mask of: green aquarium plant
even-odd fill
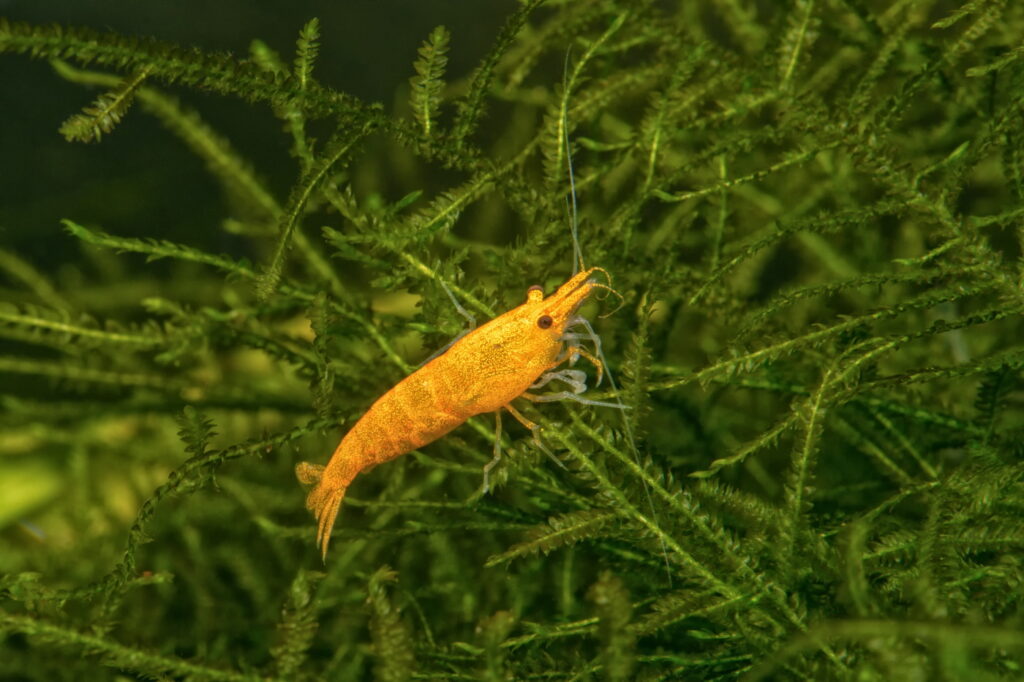
[[[185,679],[190,680],[1001,680],[1024,676],[1024,269],[1024,4],[1002,1],[746,0],[526,2],[510,14],[475,71],[450,74],[447,55],[461,37],[440,26],[425,36],[393,108],[370,104],[318,79],[318,53],[333,37],[311,18],[288,56],[255,39],[248,54],[219,53],[91,29],[0,21],[2,60],[49,60],[54,76],[88,89],[58,131],[71,143],[106,143],[135,117],[153,117],[203,164],[224,198],[219,214],[197,210],[181,239],[145,227],[160,190],[134,199],[131,234],[72,214],[41,238],[73,254],[74,268],[53,269],[38,252],[0,251],[0,677],[13,680]],[[449,294],[481,321],[522,303],[531,284],[551,290],[573,272],[575,230],[583,263],[606,268],[618,293],[586,305],[614,380],[585,394],[627,409],[562,402],[522,406],[554,463],[514,421],[502,430],[504,456],[481,495],[482,470],[493,454],[493,421],[478,417],[431,444],[359,477],[350,488],[324,563],[293,467],[302,459],[324,464],[338,441],[374,400],[456,336],[465,325]],[[200,115],[201,92],[238,102],[241,110],[274,116],[295,168],[290,188],[275,187],[232,139],[232,129]]]

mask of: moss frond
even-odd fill
[[[308,202],[315,189],[322,183],[334,166],[371,130],[367,128],[353,132],[341,130],[326,144],[323,154],[315,160],[305,175],[295,186],[281,215],[279,227],[279,237],[270,262],[267,266],[257,282],[257,297],[264,302],[274,293],[283,272],[286,255],[291,243],[293,233],[297,228]]]
[[[303,26],[296,44],[296,54],[294,66],[294,77],[298,82],[299,89],[305,91],[310,85],[312,81],[312,72],[314,64],[319,53],[319,45],[320,35],[319,20],[314,17]]]
[[[116,89],[100,95],[92,105],[84,108],[83,113],[72,116],[60,126],[59,131],[68,141],[89,142],[98,142],[103,134],[109,134],[126,114],[134,98],[136,92],[146,77],[146,71],[142,70],[131,79],[127,79]]]
[[[181,414],[176,418],[180,428],[178,435],[185,445],[185,451],[190,453],[194,457],[200,457],[206,454],[209,439],[216,435],[213,422],[198,411],[192,406],[186,406]]]
[[[540,553],[547,554],[559,548],[574,544],[588,538],[600,536],[601,530],[616,515],[612,512],[596,510],[584,510],[551,518],[543,525],[528,531],[526,540],[515,545],[498,555],[488,558],[486,566],[490,567],[508,562],[516,558]]]
[[[301,91],[303,108],[315,116],[346,115],[368,115],[374,119],[373,109],[351,96],[308,83],[304,91],[296,81],[279,82],[256,64],[237,60],[227,53],[214,54],[150,39],[129,38],[113,33],[60,26],[35,26],[0,18],[0,53],[27,54],[35,58],[57,59],[127,71],[145,72],[149,78],[240,97],[249,101],[265,101],[275,105],[281,105],[295,101]]]
[[[478,125],[483,112],[484,100],[489,88],[496,67],[504,54],[511,49],[514,39],[533,11],[541,5],[544,0],[530,0],[509,16],[496,38],[494,46],[476,70],[470,83],[468,93],[458,106],[458,113],[453,129],[453,137],[457,142],[464,143]]]
[[[410,108],[425,137],[432,135],[445,84],[443,79],[447,62],[447,54],[450,35],[444,26],[438,26],[432,31],[419,50],[419,58],[413,63],[417,75],[410,79]]]
[[[628,594],[622,581],[610,573],[603,573],[588,591],[588,596],[594,603],[598,614],[599,634],[602,645],[602,666],[604,675],[607,679],[617,682],[630,679],[634,664],[634,638],[628,627],[631,621],[632,609]]]
[[[387,682],[396,682],[409,679],[415,670],[415,659],[411,637],[399,613],[387,592],[385,585],[398,581],[397,574],[385,564],[374,573],[369,582],[367,603],[371,611],[371,622],[370,627],[373,639],[373,650],[376,663],[374,670],[376,678]]]
[[[295,679],[308,656],[308,652],[318,627],[316,619],[317,611],[314,588],[324,575],[320,573],[303,569],[298,573],[290,586],[288,600],[282,607],[281,618],[277,626],[277,642],[269,649],[274,661],[274,674],[281,679]]]

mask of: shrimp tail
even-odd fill
[[[302,484],[314,486],[306,498],[306,506],[314,515],[318,522],[317,538],[316,542],[321,551],[323,560],[325,560],[332,529],[348,486],[330,476],[324,476],[325,467],[303,462],[296,466],[296,476]]]

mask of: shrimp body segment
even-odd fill
[[[463,336],[444,352],[395,385],[377,400],[342,439],[326,467],[301,462],[295,469],[300,482],[313,485],[305,504],[318,520],[317,543],[325,558],[331,531],[348,485],[361,472],[437,440],[473,416],[499,410],[526,392],[540,376],[567,359],[565,333],[573,323],[576,311],[598,285],[591,276],[600,268],[591,268],[574,275],[547,298],[539,287],[530,287],[525,302]]]

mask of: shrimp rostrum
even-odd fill
[[[599,383],[603,370],[598,339],[586,319],[575,314],[595,288],[610,288],[594,279],[595,272],[606,274],[601,268],[593,267],[577,273],[546,298],[540,286],[529,287],[525,302],[459,338],[450,348],[415,371],[382,395],[344,436],[326,467],[302,462],[295,470],[302,483],[313,485],[305,504],[318,520],[317,543],[325,558],[333,525],[348,486],[359,473],[435,441],[475,415],[505,409],[534,433],[534,442],[544,448],[538,437],[539,427],[522,416],[510,403],[520,397],[536,401],[570,399],[589,404],[618,406],[582,398],[586,376],[579,370],[555,368],[584,357],[596,366]],[[569,390],[535,396],[528,391],[556,380],[569,385]],[[593,353],[582,346],[581,341],[592,340]],[[496,437],[495,454],[499,454],[500,432]]]

